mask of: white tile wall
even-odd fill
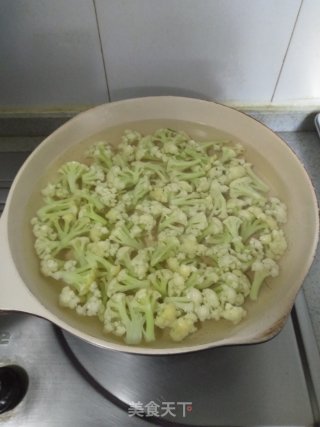
[[[112,100],[130,97],[157,94],[177,94],[219,100],[223,102],[277,104],[297,102],[320,102],[320,0],[188,0],[96,0],[109,86]],[[64,108],[88,104],[95,104],[108,101],[108,94],[94,9],[93,0],[0,0],[0,107],[57,107]],[[302,6],[292,35],[301,2]]]
[[[0,106],[12,107],[35,106],[65,106],[79,104],[89,104],[102,103],[107,101],[106,83],[93,3],[89,0],[0,0]]]
[[[300,5],[300,0],[189,0],[96,0],[101,36],[106,62],[109,86],[112,100],[129,97],[156,94],[181,94],[225,101],[255,102],[268,103],[271,99]]]
[[[301,9],[282,71],[274,98],[274,103],[278,103],[292,101],[320,99],[320,0],[303,0]]]

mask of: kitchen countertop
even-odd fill
[[[292,131],[288,132],[277,132],[278,135],[287,142],[304,164],[314,185],[318,200],[320,200],[320,139],[315,131]],[[319,351],[320,351],[320,256],[320,247],[318,246],[317,252],[313,264],[305,281],[303,288],[311,320]],[[1,162],[6,157],[3,153],[10,153],[10,157],[14,160],[16,152],[17,161],[13,161],[10,167],[10,178],[14,176],[19,166],[27,155],[32,150],[45,138],[39,135],[31,136],[15,136],[0,136],[0,182],[3,178],[3,168]],[[7,163],[4,167],[9,168]]]
[[[314,186],[318,201],[320,201],[320,139],[316,132],[278,132],[278,135],[286,141],[294,151],[298,157],[302,160],[308,172]],[[318,244],[316,255],[313,263],[304,284],[303,288],[311,320],[319,351],[320,351],[320,245]]]

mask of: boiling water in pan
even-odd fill
[[[205,125],[182,121],[166,120],[150,120],[122,124],[124,125],[109,128],[102,132],[93,135],[89,138],[80,142],[73,147],[64,151],[59,157],[46,166],[46,170],[34,191],[30,199],[27,211],[29,220],[33,217],[36,211],[41,205],[41,199],[40,190],[54,177],[57,170],[64,162],[72,160],[85,161],[85,151],[93,144],[99,141],[106,141],[113,145],[117,145],[126,129],[136,130],[143,134],[149,134],[160,128],[167,127],[177,130],[186,132],[195,140],[227,139],[235,143],[240,142],[246,149],[245,157],[249,162],[253,163],[257,172],[271,187],[281,191],[281,183],[272,167],[252,145],[248,146],[245,141],[239,140],[237,137]],[[49,300],[55,303],[54,310],[59,317],[66,319],[69,324],[84,331],[90,335],[105,338],[102,332],[102,324],[95,318],[78,316],[74,311],[58,307],[58,296],[63,285],[52,279],[45,278],[38,272],[37,277],[37,297],[45,303]],[[220,339],[227,336],[239,326],[233,326],[225,321],[207,321],[201,327],[197,333],[188,339],[188,343],[194,343],[203,342],[209,329],[214,331],[214,339]],[[33,239],[29,225],[24,231],[23,244],[33,270],[39,271],[39,263],[33,249]],[[165,337],[152,344],[153,347],[170,348],[172,344],[171,340]],[[122,342],[122,340],[108,334],[108,341],[117,342]],[[248,302],[247,307],[252,304]]]

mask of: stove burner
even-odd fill
[[[192,425],[210,426],[213,419],[216,425],[238,425],[240,416],[244,425],[256,425],[256,421],[262,419],[268,426],[282,422],[286,425],[300,417],[298,404],[301,400],[301,391],[297,386],[303,379],[299,371],[294,357],[288,359],[282,349],[296,347],[291,320],[278,336],[263,344],[217,348],[182,355],[160,356],[150,356],[122,353],[96,347],[64,331],[61,332],[69,354],[78,368],[105,397],[125,410],[141,417],[152,409],[153,420],[157,419],[159,424],[166,423],[176,423],[183,426]],[[297,404],[289,408],[283,404],[283,396],[290,396]],[[269,412],[262,414],[261,401],[267,401]]]
[[[0,367],[0,414],[11,410],[17,406],[21,402],[25,395],[27,391],[28,385],[28,377],[26,371],[22,368],[15,365]]]

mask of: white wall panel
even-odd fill
[[[69,106],[77,104],[90,104],[107,102],[107,94],[105,77],[93,2],[89,0],[0,0],[0,107],[49,106]]]
[[[300,4],[299,0],[190,0],[96,0],[102,43],[105,56],[111,100],[137,96],[164,94],[177,94],[195,96],[224,101],[239,101],[244,103],[259,102],[270,102],[289,41]]]
[[[320,0],[303,0],[301,9],[282,71],[274,98],[275,103],[294,101],[320,99]]]

